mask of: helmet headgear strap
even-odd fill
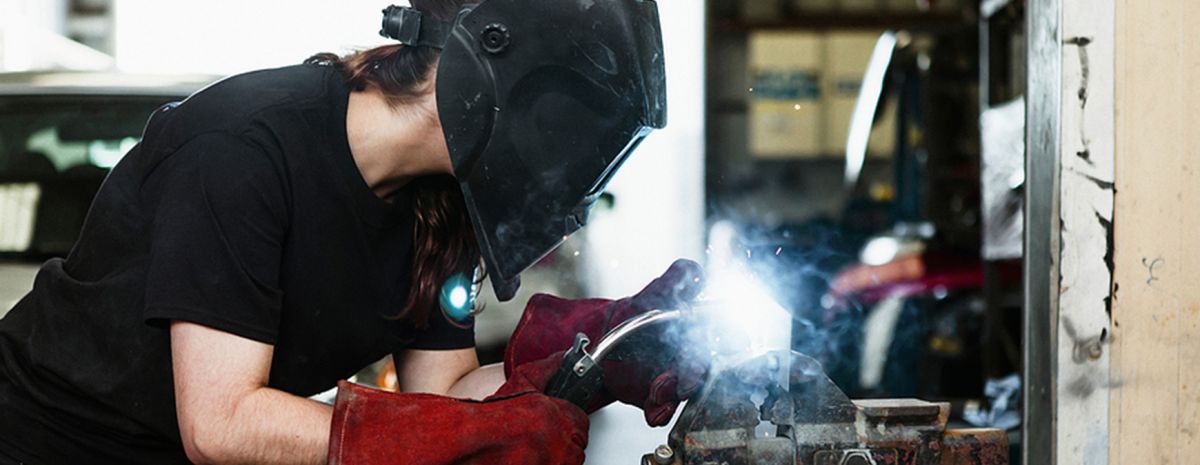
[[[442,21],[432,17],[426,17],[419,11],[413,8],[392,5],[383,10],[383,17],[380,35],[389,38],[396,40],[407,46],[434,48],[440,50],[444,48],[452,29],[452,23]]]

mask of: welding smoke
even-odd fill
[[[718,222],[710,229],[710,260],[707,272],[708,280],[702,299],[721,303],[712,307],[712,317],[726,333],[727,342],[736,342],[747,345],[739,348],[750,356],[758,355],[770,351],[789,351],[791,344],[791,315],[774,298],[768,290],[756,280],[743,259],[734,247],[736,231],[730,223]]]
[[[822,364],[834,379],[854,381],[861,335],[862,309],[852,302],[835,309],[822,307],[821,300],[838,270],[855,259],[855,249],[838,228],[818,223],[802,228],[765,231],[736,226],[733,221],[716,221],[710,228],[707,269],[709,284],[702,298],[725,301],[733,308],[723,321],[726,326],[754,334],[750,341],[729,336],[727,331],[716,351],[733,351],[740,347],[747,355],[772,349],[797,351],[812,356]]]

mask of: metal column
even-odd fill
[[[1024,277],[1025,285],[1023,357],[1023,402],[1022,463],[1031,465],[1054,464],[1055,410],[1054,404],[1058,290],[1059,286],[1060,213],[1059,186],[1061,136],[1062,72],[1061,0],[1028,0],[1026,18],[1028,45],[1026,200]]]

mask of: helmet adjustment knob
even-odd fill
[[[482,31],[480,39],[483,49],[492,54],[498,54],[504,51],[509,45],[511,40],[508,28],[503,23],[490,23]]]

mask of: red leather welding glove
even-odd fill
[[[587,437],[588,420],[584,411],[565,401],[540,394],[563,357],[559,354],[546,360],[527,364],[516,370],[496,394],[483,401],[470,401],[426,394],[400,394],[377,390],[341,381],[334,409],[328,461],[329,465],[416,465],[487,464],[579,465],[583,463]]]
[[[612,328],[637,315],[656,309],[676,309],[694,300],[703,287],[703,272],[698,264],[689,260],[679,260],[636,295],[619,300],[595,299],[569,300],[543,294],[532,297],[507,346],[504,363],[506,374],[528,362],[546,358],[548,354],[570,348],[577,333],[583,333],[595,344]],[[593,411],[617,400],[642,408],[648,424],[655,426],[665,425],[670,419],[678,405],[697,389],[707,369],[706,360],[681,351],[681,345],[668,343],[660,350],[676,356],[655,360],[639,360],[635,358],[605,361],[603,365],[605,388],[588,410]]]

